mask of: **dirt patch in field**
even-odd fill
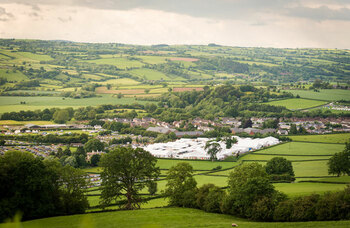
[[[196,91],[201,91],[205,90],[201,87],[181,87],[177,88],[173,88],[173,92],[180,92],[191,91],[195,90]]]
[[[118,93],[125,94],[141,94],[145,93],[144,90],[145,89],[132,89],[116,90],[108,90],[107,87],[99,87],[96,89],[96,93],[101,94],[120,94]]]
[[[175,57],[177,58],[170,58],[171,61],[180,61],[191,62],[195,62],[199,60],[200,59],[194,58],[179,58]]]

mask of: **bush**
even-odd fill
[[[273,175],[270,175],[270,181],[276,183],[289,183],[295,181],[295,177],[290,175],[291,174],[283,174],[279,175],[275,174],[271,174]]]
[[[220,212],[220,204],[222,199],[225,194],[223,190],[213,184],[206,184],[204,185],[198,189],[198,193],[196,195],[196,202],[198,207],[203,210],[207,212],[216,212],[216,213]]]
[[[294,221],[334,220],[345,220],[350,219],[350,185],[343,191],[339,192],[327,193],[321,196],[316,194],[311,195],[287,200],[279,203],[275,209],[273,217],[275,221],[281,221],[285,222]]]

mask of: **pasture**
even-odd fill
[[[317,135],[307,135],[291,136],[287,136],[290,138],[294,141],[314,142],[333,143],[342,143],[349,142],[350,138],[350,133],[347,133],[343,134],[335,134]]]
[[[168,76],[163,73],[152,69],[143,68],[141,69],[134,69],[127,72],[142,79],[153,80],[171,80]]]
[[[0,69],[0,78],[6,78],[8,82],[9,81],[17,81],[15,82],[21,81],[28,80],[27,76],[26,76],[22,73],[19,71],[15,71],[15,72],[11,70],[4,69]]]
[[[180,162],[186,162],[193,166],[193,169],[201,171],[202,170],[207,171],[211,170],[216,167],[221,165],[222,169],[231,168],[235,166],[235,163],[233,162],[226,162],[214,161],[216,162],[208,161],[190,160],[170,159],[158,159],[157,164],[160,168],[161,169],[168,169],[173,166]]]
[[[284,90],[287,92],[291,92],[294,96],[299,95],[301,98],[314,99],[329,101],[336,101],[344,99],[345,100],[350,100],[350,90],[330,89],[321,89],[320,92],[315,92],[312,90]]]
[[[331,191],[339,191],[343,190],[346,186],[345,184],[338,184],[318,183],[276,183],[278,184],[274,184],[275,188],[280,191],[285,193],[289,196],[293,197],[312,194],[313,193],[318,194],[322,194]]]
[[[268,155],[286,155],[299,156],[297,155],[304,156],[310,155],[314,156],[317,155],[321,156],[328,155],[330,156],[337,152],[341,152],[344,148],[343,144],[337,145],[339,144],[328,144],[300,142],[288,142],[290,143],[286,143],[276,146],[272,147],[262,150],[256,152],[243,157],[242,159],[246,160],[248,156],[257,154]]]
[[[350,221],[295,222],[274,223],[260,222],[255,222],[229,215],[210,213],[195,209],[183,208],[159,208],[155,209],[148,209],[128,211],[120,211],[99,213],[76,215],[54,217],[23,222],[20,224],[0,224],[0,228],[10,228],[14,227],[33,228],[44,228],[48,227],[53,228],[70,227],[75,228],[84,227],[89,228],[102,227],[107,228],[112,227],[135,228],[133,227],[156,228],[160,228],[165,227],[169,228],[190,227],[205,227],[209,228],[230,227],[232,223],[236,223],[240,227],[244,227],[248,228],[252,227],[256,228],[279,227],[289,228],[300,227],[311,227],[323,228],[330,227],[337,228],[350,226]]]
[[[117,79],[112,79],[101,82],[98,82],[98,84],[105,85],[110,84],[116,86],[127,86],[131,85],[131,86],[140,84],[141,83],[133,79],[125,78],[119,78]]]
[[[0,113],[16,111],[27,110],[35,110],[55,107],[62,108],[72,107],[75,108],[89,106],[96,106],[104,104],[126,104],[141,103],[139,104],[150,103],[148,102],[135,100],[135,98],[128,98],[126,97],[118,99],[117,97],[113,97],[109,94],[105,94],[100,97],[85,98],[79,99],[56,97],[24,97],[16,96],[18,97],[10,96],[0,96]],[[20,102],[26,102],[26,104],[20,104]]]
[[[319,106],[325,105],[328,102],[323,101],[315,100],[292,98],[293,99],[288,99],[272,101],[265,103],[265,104],[277,106],[281,106],[285,107],[290,110],[306,109]]]
[[[45,125],[54,124],[54,122],[50,121],[23,121],[7,120],[0,120],[0,125],[19,125],[19,126],[28,124]]]
[[[134,68],[139,68],[143,66],[144,64],[136,60],[130,60],[126,58],[122,58],[116,57],[118,58],[105,58],[93,60],[88,60],[86,61],[90,63],[103,64],[112,65],[117,67],[121,69]]]

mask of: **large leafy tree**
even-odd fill
[[[224,140],[226,145],[226,149],[231,149],[234,143],[235,145],[238,141],[236,138],[229,136],[225,137]]]
[[[268,161],[265,167],[266,168],[266,172],[271,175],[272,174],[280,175],[283,174],[289,174],[290,176],[294,176],[293,166],[292,165],[291,161],[287,160],[286,158],[280,157],[275,157]]]
[[[170,168],[167,177],[167,182],[165,191],[165,195],[169,198],[169,204],[172,206],[191,207],[195,207],[196,205],[197,182],[193,177],[193,167],[189,163],[181,162],[176,165]]]
[[[210,156],[210,159],[213,161],[217,159],[216,153],[220,152],[221,148],[220,144],[215,140],[210,140],[206,142],[205,149]]]
[[[59,109],[53,114],[53,118],[54,122],[61,124],[66,123],[70,118],[69,111],[65,109]]]
[[[93,138],[94,139],[90,139],[84,146],[84,148],[86,152],[97,151],[103,151],[105,146],[103,145],[105,144],[97,139]]]
[[[258,219],[271,220],[273,211],[278,202],[284,199],[284,195],[276,191],[273,186],[269,181],[268,175],[263,166],[257,163],[253,163],[249,164],[244,164],[236,168],[235,171],[230,173],[228,183],[228,194],[223,201],[222,206],[222,212],[237,215],[245,217]],[[262,210],[264,211],[261,215],[265,214],[266,211],[270,212],[268,218],[253,217],[255,214]],[[261,208],[259,203],[257,208],[256,202],[264,202],[263,205],[271,205],[267,208]]]
[[[335,153],[329,160],[328,163],[328,173],[330,174],[334,174],[338,176],[346,174],[346,175],[350,175],[350,152],[346,151],[344,151],[342,152]]]
[[[102,182],[101,206],[104,207],[108,205],[113,201],[120,199],[126,198],[126,203],[121,207],[130,210],[140,208],[141,203],[145,201],[140,195],[140,191],[154,182],[158,177],[160,172],[158,167],[156,165],[157,160],[148,152],[140,148],[120,147],[102,156],[100,164],[104,169],[101,174]]]

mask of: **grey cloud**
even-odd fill
[[[0,0],[0,3],[18,3],[36,6],[42,4],[61,5],[80,6],[99,9],[124,10],[128,10],[140,8],[143,9],[151,9],[164,11],[199,17],[206,17],[224,19],[242,19],[249,18],[258,13],[271,13],[279,15],[284,15],[296,17],[306,17],[315,20],[349,20],[350,15],[348,7],[340,10],[332,10],[325,6],[316,9],[312,8],[308,8],[303,5],[308,2],[315,2],[315,0],[229,0],[145,0],[59,0]],[[350,5],[350,0],[318,0],[318,4],[325,4],[329,3],[343,6],[348,2]],[[289,8],[290,5],[298,6],[294,8]]]
[[[8,21],[12,19],[14,19],[14,15],[10,13],[7,12],[5,8],[1,7],[0,8],[0,21]]]
[[[277,10],[284,7],[286,0],[174,0],[99,0],[59,0],[61,1],[53,0],[0,0],[0,3],[9,3],[34,4],[41,4],[70,5],[101,9],[127,10],[140,8],[145,9],[151,9],[188,15],[199,17],[223,18],[232,19],[240,18],[251,15],[253,13],[259,11],[264,11]],[[289,0],[295,2],[298,0]]]
[[[316,8],[312,8],[300,7],[292,8],[287,11],[290,16],[306,18],[319,21],[326,20],[346,20],[346,21],[350,20],[350,9],[348,8],[335,9],[331,9],[325,6],[321,6],[323,7]]]

